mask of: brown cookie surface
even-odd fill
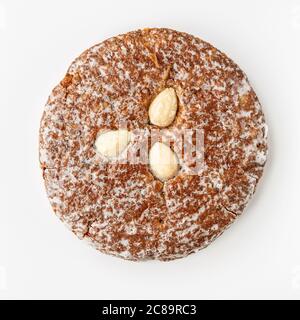
[[[87,50],[72,63],[65,77],[52,92],[45,107],[40,129],[40,160],[48,196],[55,213],[79,237],[88,241],[99,250],[105,253],[132,260],[158,259],[169,260],[183,257],[204,247],[221,234],[243,211],[250,199],[262,174],[267,152],[267,128],[261,106],[246,76],[232,60],[209,44],[188,34],[167,29],[144,29],[111,38]],[[186,174],[183,164],[175,177],[163,182],[153,175],[147,163],[112,163],[97,153],[94,146],[99,131],[118,129],[120,122],[126,122],[128,130],[144,129],[146,139],[153,126],[149,122],[148,110],[151,102],[164,88],[174,88],[178,98],[178,111],[170,129],[182,128],[201,129],[204,133],[204,168],[196,175]],[[134,150],[136,144],[132,143],[127,147]]]

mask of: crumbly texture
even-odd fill
[[[253,194],[263,171],[267,150],[267,130],[261,106],[246,76],[236,64],[224,54],[206,42],[188,34],[167,29],[144,29],[111,38],[87,50],[73,62],[63,80],[53,90],[45,107],[40,129],[40,162],[48,196],[55,213],[79,238],[86,240],[101,252],[132,260],[145,260],[149,259],[170,260],[183,257],[205,247],[221,234],[243,211]],[[204,129],[205,165],[199,175],[187,175],[182,168],[174,178],[162,183],[153,176],[148,164],[120,164],[110,162],[95,151],[94,144],[98,131],[106,129],[117,129],[121,119],[127,123],[129,130],[142,129],[150,130],[153,126],[149,124],[148,109],[151,102],[160,91],[168,87],[175,88],[178,98],[179,108],[176,118],[170,128],[195,128]],[[128,148],[136,148],[133,141]]]

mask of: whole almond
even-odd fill
[[[169,146],[163,143],[157,142],[150,148],[149,157],[149,163],[151,170],[155,177],[162,181],[166,181],[173,177],[177,174],[179,168],[178,159],[176,155]]]
[[[149,108],[149,117],[151,123],[160,127],[166,127],[170,125],[174,120],[176,115],[177,109],[177,98],[175,90],[172,88],[166,88],[158,94],[152,102]]]
[[[103,156],[110,157],[115,157],[122,153],[125,149],[129,143],[131,139],[131,135],[130,132],[124,129],[119,129],[121,130],[113,130],[104,132],[99,134],[97,138],[95,143],[96,151],[103,155]]]

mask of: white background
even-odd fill
[[[42,1],[24,1],[0,0],[0,201],[0,298],[33,298],[149,299],[272,298],[300,298],[300,211],[299,206],[300,156],[300,1],[264,1],[162,0],[112,1],[64,1],[60,0]],[[51,90],[62,78],[70,62],[85,49],[111,36],[144,27],[168,27],[196,35],[211,43],[234,59],[248,75],[262,103],[270,130],[270,152],[264,176],[253,200],[242,217],[221,237],[205,250],[181,260],[166,263],[158,262],[134,263],[101,254],[86,245],[71,234],[53,214],[45,193],[38,161],[38,128],[44,105]]]

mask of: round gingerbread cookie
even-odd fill
[[[145,260],[149,259],[170,260],[186,256],[207,246],[217,237],[242,213],[253,194],[263,171],[267,152],[267,128],[261,106],[246,76],[236,64],[224,54],[203,40],[185,33],[167,29],[144,29],[114,37],[92,47],[80,55],[71,65],[62,81],[53,90],[46,104],[40,127],[40,162],[48,196],[55,214],[80,238],[86,240],[101,252],[131,260]],[[183,135],[187,136],[192,132],[192,145],[198,139],[201,143],[201,153],[191,152],[192,159],[185,157],[177,142],[184,143]],[[193,132],[201,133],[196,139]]]

